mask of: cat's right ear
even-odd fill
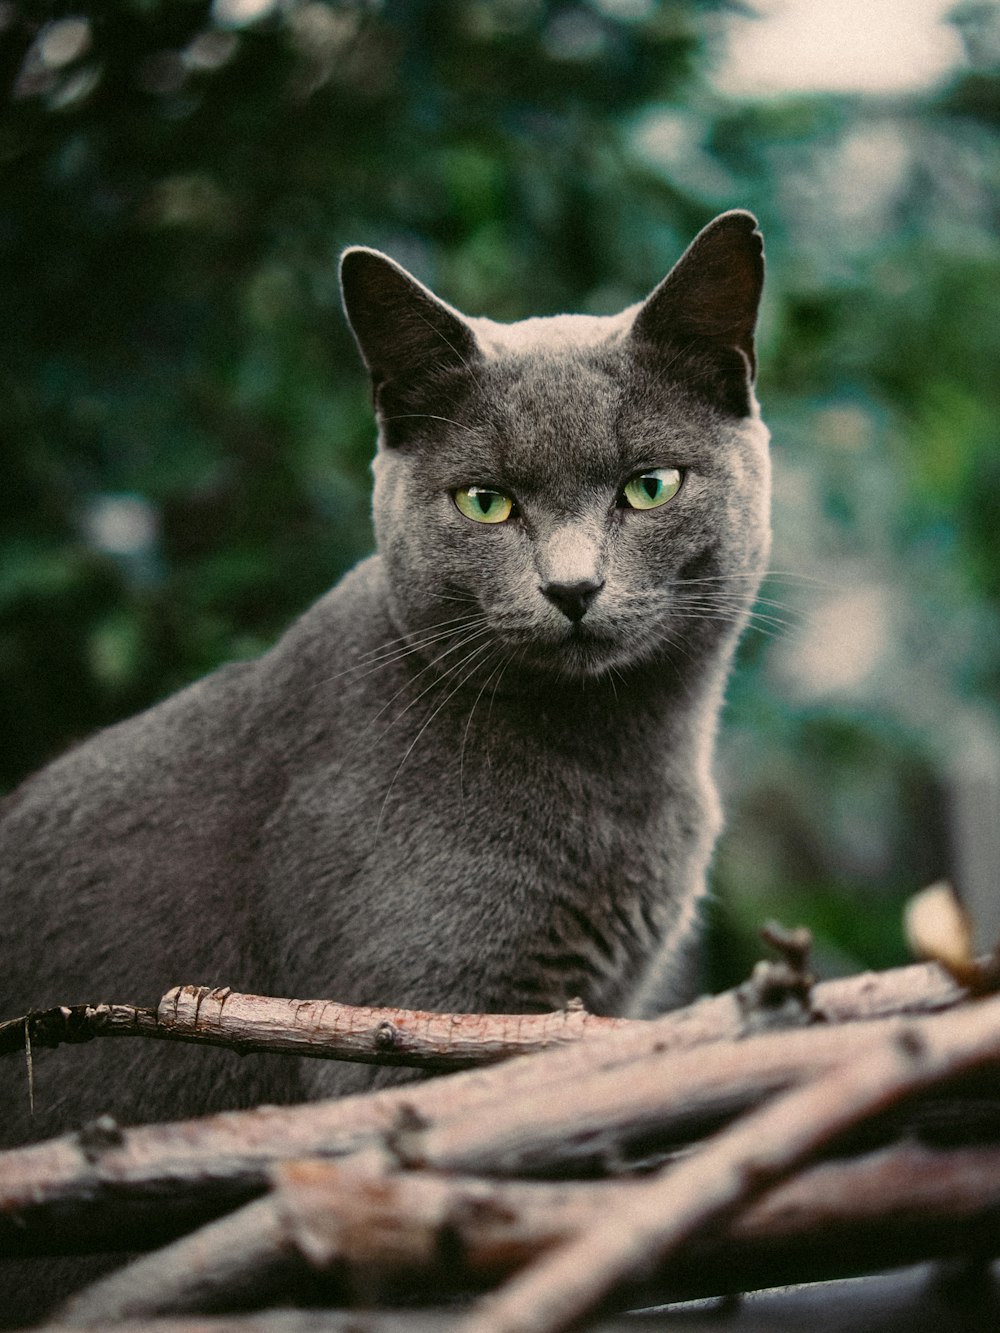
[[[676,364],[686,381],[717,405],[740,416],[751,412],[756,365],[754,334],[764,275],[763,240],[755,216],[741,209],[722,214],[701,231],[669,273],[638,310],[632,328],[632,338],[638,344],[652,347],[667,364]]]
[[[386,255],[365,247],[351,247],[343,253],[340,266],[341,291],[345,313],[371,378],[376,405],[383,408],[386,392],[406,393],[410,388],[440,379],[442,372],[467,370],[479,354],[474,332],[462,316]]]

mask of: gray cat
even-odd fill
[[[614,317],[558,316],[505,325],[460,315],[379,252],[350,248],[341,261],[344,307],[371,377],[380,432],[373,493],[378,552],[353,570],[258,660],[228,666],[136,718],[101,733],[30,780],[0,805],[0,1018],[55,1004],[107,1000],[153,1004],[170,985],[190,981],[278,995],[461,1011],[542,1011],[578,996],[598,1014],[649,1014],[685,998],[706,868],[721,818],[709,768],[724,682],[769,550],[767,435],[754,400],[754,328],[763,275],[762,242],[751,214],[730,211],[705,228],[650,298]],[[253,1058],[163,1044],[110,1041],[38,1055],[33,1121],[20,1062],[2,1065],[0,1127],[8,1142],[55,1133],[107,1112],[124,1122],[178,1117],[235,1105],[319,1095],[366,1086],[371,1070],[333,1063]]]

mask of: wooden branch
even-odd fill
[[[745,1301],[692,1312],[678,1310],[647,1318],[625,1315],[605,1319],[594,1326],[594,1333],[639,1333],[644,1327],[689,1329],[704,1333],[760,1333],[764,1330],[791,1329],[827,1333],[854,1333],[858,1330],[903,1330],[907,1333],[942,1333],[943,1329],[993,1330],[997,1327],[998,1304],[989,1283],[970,1281],[961,1286],[923,1270],[907,1270],[816,1288],[794,1288],[760,1294]],[[402,1311],[285,1309],[211,1317],[195,1316],[128,1321],[128,1333],[442,1333],[457,1333],[463,1316],[451,1306]],[[70,1324],[46,1324],[34,1333],[67,1333]]]
[[[385,1172],[378,1163],[359,1158],[337,1164],[315,1160],[276,1167],[273,1201],[300,1253],[314,1268],[357,1274],[369,1293],[396,1292],[402,1279],[436,1295],[485,1286],[533,1261],[542,1252],[591,1227],[616,1207],[627,1211],[642,1182],[632,1179],[577,1182],[501,1181],[424,1172]],[[856,1158],[825,1162],[782,1184],[720,1231],[712,1231],[683,1264],[666,1264],[644,1286],[656,1303],[831,1276],[870,1272],[875,1267],[968,1251],[989,1254],[1000,1245],[995,1223],[1000,1214],[1000,1146],[937,1150],[907,1142]]]
[[[579,1003],[562,1010],[540,1015],[451,1014],[345,1005],[330,1001],[289,1000],[188,985],[168,990],[155,1010],[120,1004],[83,1005],[53,1008],[0,1024],[0,1054],[24,1051],[27,1023],[33,1048],[85,1042],[99,1036],[136,1036],[210,1044],[242,1053],[286,1053],[364,1063],[415,1066],[438,1072],[489,1063],[591,1037],[604,1036],[628,1024],[629,1020],[602,1017],[587,1013]]]
[[[565,1328],[590,1313],[611,1290],[629,1276],[662,1260],[709,1226],[722,1223],[868,1117],[971,1069],[1000,1063],[1000,999],[990,999],[953,1014],[895,1024],[859,1061],[846,1063],[741,1120],[688,1159],[635,1188],[626,1206],[609,1210],[595,1226],[550,1253],[491,1297],[487,1296],[464,1327],[463,1333],[546,1333]]]
[[[481,1288],[533,1261],[540,1253],[591,1227],[611,1209],[628,1209],[639,1186],[636,1182],[506,1182],[422,1173],[385,1172],[379,1162],[360,1158],[340,1164],[315,1159],[285,1164],[275,1171],[275,1192],[104,1279],[71,1300],[59,1314],[68,1323],[92,1324],[211,1309],[252,1292],[280,1297],[309,1267],[346,1276],[347,1289],[362,1287],[381,1298],[417,1285],[438,1300],[447,1294]],[[939,1151],[906,1143],[857,1159],[825,1163],[780,1186],[698,1247],[683,1265],[665,1265],[627,1298],[655,1303],[869,1272],[873,1269],[967,1252],[992,1253],[1000,1244],[1000,1147]]]
[[[312,1155],[338,1156],[382,1145],[405,1165],[508,1175],[586,1165],[619,1155],[625,1146],[658,1135],[661,1141],[693,1134],[852,1055],[861,1056],[887,1020],[872,1024],[766,1033],[739,1043],[716,1043],[708,1060],[700,1049],[650,1052],[627,1031],[621,1052],[597,1042],[423,1084],[296,1107],[270,1107],[226,1113],[189,1122],[121,1130],[111,1122],[0,1155],[0,1248],[24,1248],[40,1228],[55,1242],[61,1232],[71,1244],[103,1244],[94,1215],[111,1206],[129,1227],[168,1191],[174,1202],[195,1209],[223,1186],[246,1195],[265,1188],[267,1167],[282,1159]]]
[[[445,1096],[431,1103],[411,1092],[409,1117],[387,1141],[392,1153],[405,1166],[509,1176],[589,1171],[622,1162],[624,1154],[657,1152],[695,1139],[770,1097],[818,1077],[835,1067],[864,1059],[873,1045],[893,1036],[899,1019],[882,1019],[873,1022],[766,1032],[735,1042],[720,1042],[688,1049],[644,1050],[630,1060],[578,1061],[572,1078],[551,1078],[556,1062],[552,1054],[532,1058],[538,1063],[522,1067],[524,1078],[508,1085],[483,1115],[478,1103],[450,1106]],[[579,1054],[596,1054],[597,1047]]]
[[[56,1253],[89,1248],[136,1249],[202,1226],[79,1295],[63,1318],[92,1324],[223,1307],[227,1299],[311,1290],[323,1271],[326,1295],[343,1300],[345,1280],[369,1298],[479,1290],[514,1272],[507,1289],[477,1309],[473,1330],[550,1329],[590,1314],[610,1292],[656,1301],[864,1271],[872,1265],[1000,1248],[1000,1142],[936,1152],[904,1142],[857,1160],[810,1164],[820,1151],[887,1108],[973,1068],[981,1081],[948,1088],[961,1130],[984,1098],[995,1120],[1000,1051],[1000,999],[961,1003],[966,992],[934,966],[813,986],[804,974],[798,937],[780,937],[783,962],[759,968],[746,986],[650,1022],[593,1020],[580,1009],[540,1016],[456,1016],[365,1010],[181,987],[143,1020],[119,1005],[88,1021],[58,1011],[49,1031],[135,1033],[148,1023],[155,1035],[256,1049],[321,1050],[325,1042],[348,1058],[370,1059],[379,1040],[401,1060],[487,1063],[443,1079],[312,1105],[229,1113],[186,1123],[123,1129],[105,1119],[60,1139],[0,1154],[0,1254]],[[632,1155],[674,1151],[742,1114],[745,1118],[654,1176],[622,1177]],[[596,1168],[613,1179],[547,1185],[536,1177]],[[535,1042],[561,1045],[500,1064],[488,1063]],[[883,1115],[875,1142],[897,1131]]]
[[[114,1245],[116,1231],[132,1238],[141,1219],[166,1213],[167,1232],[172,1222],[162,1199],[169,1197],[180,1227],[244,1200],[266,1188],[268,1166],[280,1160],[311,1155],[340,1156],[373,1146],[387,1146],[400,1161],[469,1172],[553,1171],[616,1158],[631,1145],[689,1137],[842,1060],[863,1055],[886,1021],[768,1032],[734,1043],[716,1042],[710,1060],[685,1045],[706,1030],[696,1012],[703,1007],[719,1012],[714,1000],[652,1022],[628,1024],[610,1036],[432,1082],[304,1106],[257,1108],[184,1123],[121,1130],[111,1124],[0,1154],[0,1252],[35,1250],[43,1233],[54,1250]],[[934,1003],[953,1003],[958,987],[935,979],[936,969],[917,968],[902,987],[890,973],[889,992],[927,1003],[928,980],[934,983]],[[858,981],[879,1000],[885,987],[864,977]],[[827,983],[844,994],[845,983]]]
[[[822,1330],[826,1333],[854,1333],[858,1330],[903,1330],[907,1333],[941,1333],[945,1329],[996,1329],[998,1322],[998,1302],[993,1286],[967,1272],[964,1279],[918,1268],[816,1287],[785,1288],[695,1312],[673,1311],[647,1319],[628,1314],[604,1319],[594,1326],[594,1333],[635,1333],[645,1327],[695,1329],[700,1333],[761,1333],[766,1329]],[[264,1312],[127,1321],[127,1333],[458,1333],[464,1315],[453,1307],[434,1306],[417,1310],[273,1309]],[[80,1326],[52,1323],[38,1328],[34,1333],[65,1333]]]
[[[237,993],[228,989],[186,985],[170,989],[155,1009],[123,1004],[59,1006],[0,1022],[0,1054],[24,1055],[26,1025],[34,1050],[98,1038],[135,1036],[213,1044],[242,1053],[279,1052],[367,1063],[409,1065],[440,1071],[493,1062],[584,1039],[598,1039],[626,1029],[646,1031],[648,1022],[595,1016],[573,1002],[564,1010],[538,1015],[449,1014],[343,1005],[330,1001],[300,1001]],[[924,964],[815,985],[799,1008],[784,1006],[781,985],[774,981],[774,965],[762,964],[749,984],[704,1000],[656,1020],[656,1041],[675,1048],[740,1037],[757,1028],[875,1018],[889,1014],[930,1012],[950,1007],[967,997],[967,992],[936,964]]]
[[[277,1276],[287,1264],[289,1247],[284,1221],[269,1196],[250,1203],[236,1213],[209,1224],[167,1247],[115,1272],[70,1299],[54,1316],[66,1324],[99,1325],[134,1318],[143,1318],[162,1313],[196,1313],[219,1307],[220,1296],[238,1296],[245,1307],[253,1299],[266,1299],[274,1289]]]

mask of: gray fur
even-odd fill
[[[348,250],[342,265],[345,305],[371,374],[380,426],[374,498],[378,550],[313,607],[260,660],[228,666],[138,717],[102,732],[30,780],[0,806],[1,1018],[56,1004],[109,1000],[153,1004],[170,985],[191,981],[279,995],[449,1010],[543,1011],[578,995],[597,1013],[649,1013],[684,997],[687,950],[720,817],[710,771],[717,716],[731,657],[768,554],[768,440],[752,395],[753,329],[762,272],[760,237],[749,214],[731,213],[711,223],[649,300],[613,318],[563,316],[506,326],[458,315],[376,251]],[[369,1070],[326,1062],[289,1062],[147,1043],[106,1041],[37,1056],[37,1116],[29,1123],[23,1069],[8,1061],[0,1090],[0,1131],[11,1141],[54,1133],[106,1112],[125,1122],[201,1113],[218,1107],[331,1093],[365,1085]],[[623,482],[640,470],[674,464],[687,470],[677,499],[645,513],[616,506]],[[459,514],[451,493],[469,484],[490,484],[516,496],[520,516],[494,526]],[[583,620],[572,623],[539,588],[604,580]]]

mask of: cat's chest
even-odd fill
[[[341,822],[359,833],[358,852],[375,858],[383,846],[391,854],[406,848],[415,871],[421,855],[439,859],[442,853],[465,868],[502,859],[511,873],[582,887],[616,877],[629,884],[654,876],[674,838],[670,826],[683,803],[685,782],[668,737],[624,738],[612,720],[575,708],[571,698],[543,703],[506,698],[488,701],[432,701],[396,711],[353,715],[346,748],[339,749],[319,781],[343,815]]]
[[[598,1011],[613,1012],[662,941],[680,902],[697,888],[702,791],[690,776],[698,767],[683,733],[661,725],[657,710],[594,688],[551,690],[544,699],[514,690],[460,689],[415,670],[408,679],[395,667],[351,672],[294,692],[309,708],[289,709],[278,756],[286,777],[284,796],[261,830],[260,865],[278,916],[289,895],[307,885],[309,932],[295,941],[293,985],[363,1003],[405,1003],[416,1007],[518,1010],[554,1007],[577,995]]]
[[[298,787],[286,843],[294,852],[284,877],[312,882],[332,931],[358,955],[365,942],[353,939],[359,903],[405,907],[416,951],[421,933],[451,941],[452,960],[470,973],[469,992],[490,1008],[554,1007],[577,995],[606,1011],[655,950],[668,924],[674,894],[687,886],[685,827],[692,826],[691,800],[672,782],[669,758],[657,749],[603,744],[601,731],[574,726],[571,739],[544,715],[508,710],[495,700],[492,714],[418,713],[375,737],[357,717],[347,751],[329,755]]]

